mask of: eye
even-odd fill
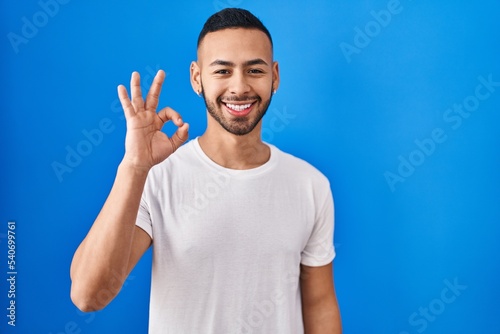
[[[214,72],[215,74],[226,75],[230,73],[229,70],[223,69],[219,70],[217,70]]]
[[[265,72],[259,69],[250,69],[248,72],[251,74],[262,74]]]

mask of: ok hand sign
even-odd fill
[[[188,139],[188,131],[189,125],[183,121],[179,114],[171,108],[167,107],[156,113],[159,100],[159,96],[165,77],[165,71],[159,70],[154,79],[145,101],[143,99],[140,84],[140,78],[139,73],[133,71],[131,79],[130,86],[132,100],[130,100],[126,88],[122,85],[118,85],[118,93],[121,104],[124,110],[127,126],[124,162],[129,164],[133,167],[143,170],[148,170],[155,165],[163,161]],[[170,137],[161,131],[164,124],[171,120],[178,128],[175,133]]]

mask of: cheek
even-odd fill
[[[264,99],[268,99],[271,94],[273,88],[273,84],[272,81],[267,82],[266,80],[266,82],[262,82],[258,85],[254,86],[256,87],[256,92]]]
[[[211,80],[207,78],[202,81],[202,83],[205,96],[205,97],[211,100],[215,100],[216,99],[224,93],[224,92],[219,81],[218,83],[217,80]]]
[[[267,88],[266,86],[266,88],[259,91],[258,94],[262,100],[262,101],[266,101],[270,99],[272,95],[272,93],[271,88]]]
[[[214,104],[218,104],[219,103],[218,99],[222,97],[221,93],[216,91],[213,89],[206,89],[204,92],[205,99]]]

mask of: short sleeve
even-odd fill
[[[152,238],[153,238],[152,229],[152,224],[149,206],[146,201],[143,194],[140,204],[136,221],[136,226],[140,227],[142,229]]]
[[[316,219],[311,234],[307,243],[301,254],[301,263],[308,266],[322,266],[331,263],[335,256],[335,251],[333,243],[334,227],[334,206],[332,194],[330,189],[328,189],[328,193],[322,205],[317,212]]]

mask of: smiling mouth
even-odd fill
[[[252,103],[244,104],[235,104],[225,103],[226,107],[227,107],[235,111],[241,112],[242,111],[246,109],[251,107],[252,105]]]
[[[242,104],[227,103],[223,102],[228,112],[231,114],[239,117],[248,115],[253,108],[252,108],[256,101],[254,101],[254,102]]]

